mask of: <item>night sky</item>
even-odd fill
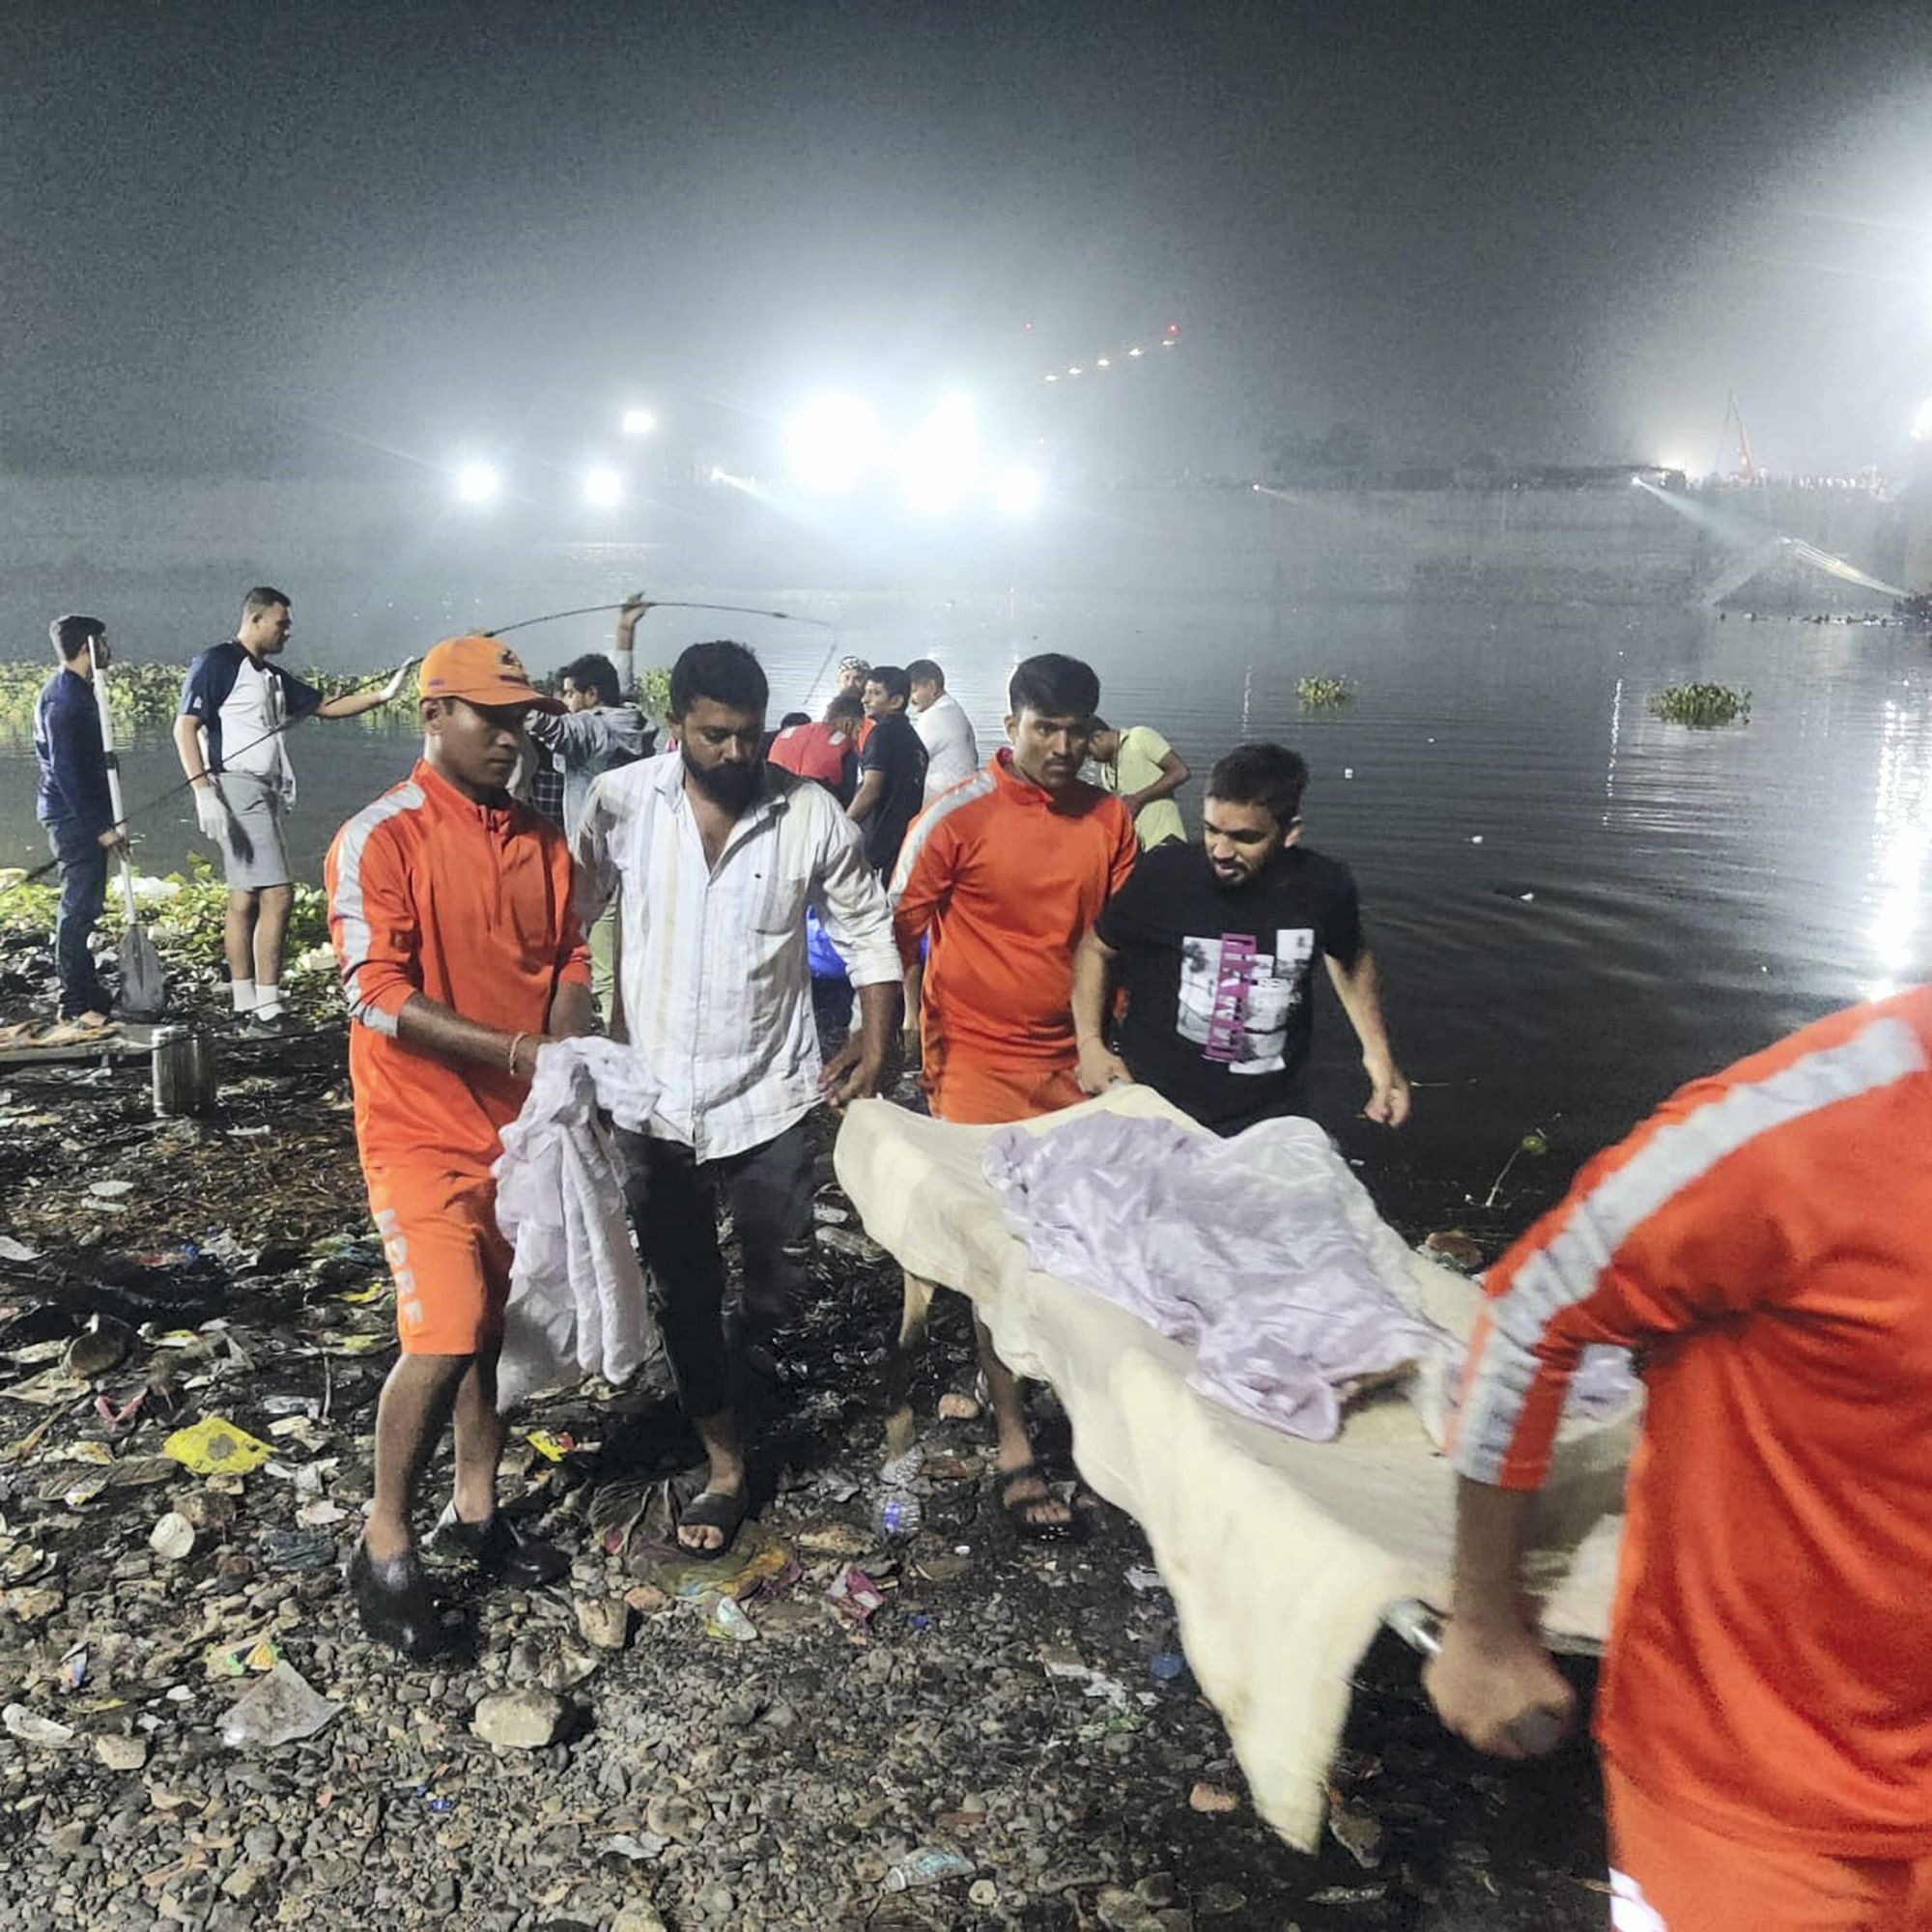
[[[330,470],[391,453],[438,464],[468,438],[572,463],[624,401],[644,400],[724,446],[828,384],[905,399],[964,385],[1002,410],[1038,412],[1042,372],[1184,325],[1181,351],[1151,371],[1167,442],[1201,467],[1242,470],[1266,440],[1357,420],[1391,459],[1452,460],[1483,447],[1520,458],[1715,461],[1727,390],[1736,389],[1765,467],[1799,471],[1902,463],[1905,423],[1932,389],[1932,16],[1926,6],[1078,5],[338,6],[14,0],[0,14],[0,466],[23,469]]]

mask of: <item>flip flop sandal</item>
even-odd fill
[[[1068,1543],[1082,1540],[1087,1526],[1069,1505],[1069,1518],[1065,1521],[1040,1521],[1026,1512],[1057,1503],[1036,1461],[1013,1469],[997,1472],[998,1502],[1007,1521],[1015,1535],[1027,1541],[1045,1543]],[[1014,1498],[1012,1492],[1016,1485],[1028,1482],[1038,1483],[1046,1494]]]
[[[680,1510],[675,1528],[712,1528],[722,1532],[722,1541],[714,1548],[692,1547],[674,1534],[677,1548],[682,1557],[700,1560],[716,1559],[725,1554],[749,1512],[749,1496],[746,1491],[727,1492],[706,1489]]]
[[[22,1046],[30,1043],[43,1022],[26,1021],[0,1026],[0,1048]]]

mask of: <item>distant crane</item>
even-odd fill
[[[1734,427],[1737,457],[1735,469],[1731,472],[1737,482],[1747,486],[1755,484],[1760,480],[1748,435],[1735,392],[1727,394],[1726,410],[1719,434],[1718,469],[1721,470],[1726,450],[1731,441]]]

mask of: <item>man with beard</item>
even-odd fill
[[[980,773],[947,791],[917,820],[905,841],[894,884],[895,936],[908,972],[908,998],[917,985],[924,1085],[932,1114],[945,1121],[985,1123],[1025,1120],[1080,1102],[1077,1045],[1070,1002],[1074,952],[1135,864],[1133,825],[1122,804],[1078,779],[1099,693],[1098,679],[1087,664],[1054,652],[1024,660],[1011,675],[1007,731],[1010,741]],[[1036,1468],[1018,1381],[999,1358],[982,1324],[978,1339],[996,1421],[1001,1505],[1019,1533],[1036,1537],[1065,1533],[1072,1519]],[[930,958],[921,974],[920,944],[930,933]]]
[[[751,1330],[777,1325],[788,1311],[791,1282],[782,1248],[804,1229],[812,1171],[805,1119],[821,1100],[839,1106],[876,1093],[899,1016],[899,970],[885,895],[864,857],[858,833],[826,787],[770,765],[760,756],[768,683],[754,656],[743,643],[719,641],[690,646],[672,668],[668,712],[679,749],[596,780],[575,842],[580,913],[588,924],[614,896],[620,924],[620,998],[628,1037],[661,1090],[648,1132],[633,1142],[630,1203],[643,1257],[664,1294],[667,1350],[708,1462],[707,1485],[682,1511],[677,1538],[695,1555],[714,1555],[728,1546],[748,1509],[747,1473],[732,1400],[732,1366],[722,1323],[724,1271],[718,1236],[718,1206],[727,1205],[743,1256],[746,1321]],[[808,901],[815,904],[859,993],[862,1032],[822,1068],[812,1015],[804,919]]]
[[[1262,1120],[1301,1111],[1300,1076],[1312,1042],[1312,970],[1318,952],[1358,1038],[1371,1088],[1366,1117],[1398,1127],[1409,1113],[1409,1086],[1396,1065],[1381,1013],[1376,960],[1362,938],[1355,887],[1346,867],[1301,845],[1300,800],[1309,776],[1305,762],[1286,747],[1257,744],[1239,747],[1216,763],[1206,790],[1203,845],[1168,844],[1148,852],[1083,942],[1074,968],[1073,1005],[1082,1089],[1095,1094],[1122,1081],[1143,1081],[1206,1126],[1227,1136]],[[1106,1045],[1105,1021],[1116,979],[1128,998],[1114,1052]]]

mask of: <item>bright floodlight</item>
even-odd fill
[[[472,462],[460,466],[455,476],[455,490],[460,500],[474,506],[494,502],[501,494],[502,480],[498,471],[488,463]]]
[[[943,400],[901,448],[899,468],[902,482],[910,506],[923,513],[941,513],[952,507],[974,483],[980,470],[977,432],[971,403],[963,396],[953,395]]]
[[[1910,432],[1913,440],[1919,441],[1932,441],[1932,398],[1920,405],[1913,419]]]
[[[616,469],[607,467],[599,467],[590,469],[584,475],[582,489],[583,500],[592,507],[605,508],[614,507],[622,500],[623,489],[622,477]]]
[[[856,397],[838,395],[817,398],[802,407],[792,417],[786,431],[787,457],[794,474],[810,489],[830,494],[846,492],[880,462],[884,448],[877,421],[869,406]]]
[[[631,408],[624,412],[621,420],[622,431],[626,436],[640,437],[649,435],[656,427],[656,418],[651,411],[639,408]]]
[[[994,497],[995,509],[1004,517],[1023,517],[1030,514],[1037,507],[1043,493],[1043,484],[1037,472],[1027,466],[1013,466],[1005,470],[997,482]]]

